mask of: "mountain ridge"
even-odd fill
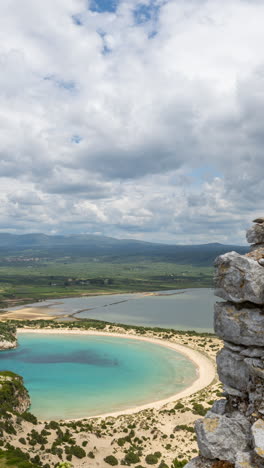
[[[176,244],[162,244],[130,239],[120,239],[104,236],[87,234],[77,235],[49,235],[40,233],[20,234],[13,234],[7,233],[0,233],[0,256],[31,256],[61,258],[65,256],[76,258],[82,257],[104,259],[104,261],[110,261],[133,262],[143,258],[149,260],[172,262],[182,264],[205,265],[212,265],[215,257],[231,250],[235,250],[239,253],[245,253],[249,250],[246,246],[228,245],[217,243],[195,244],[184,245]]]

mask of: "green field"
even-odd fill
[[[157,262],[142,260],[131,263],[125,263],[98,261],[94,261],[89,258],[77,259],[65,259],[47,260],[37,262],[5,263],[1,262],[0,269],[0,307],[3,308],[14,305],[32,302],[42,299],[72,296],[87,294],[117,293],[151,291],[199,287],[212,287],[213,268],[205,266],[179,265],[174,263]]]

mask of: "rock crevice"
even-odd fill
[[[215,294],[226,302],[216,302],[214,322],[216,334],[224,341],[224,346],[217,356],[217,368],[220,379],[224,387],[223,399],[216,402],[204,418],[196,421],[196,430],[200,456],[188,463],[185,468],[197,468],[203,466],[213,467],[220,466],[221,461],[235,468],[264,468],[264,218],[257,218],[254,225],[247,231],[247,240],[252,244],[250,254],[242,255],[235,252],[227,253],[218,257],[215,262],[216,272],[215,276],[216,288]]]

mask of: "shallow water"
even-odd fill
[[[186,330],[207,331],[213,331],[213,306],[216,300],[212,289],[206,288],[198,289],[193,289],[169,291],[160,293],[162,295],[125,294],[69,298],[32,304],[30,307],[49,306],[51,315],[55,313],[59,315],[75,313],[79,311],[83,311],[74,316],[80,318],[93,318],[106,321],[145,326],[170,328]]]
[[[19,334],[19,348],[0,352],[0,370],[11,370],[23,376],[25,384],[29,391],[32,403],[31,410],[39,419],[63,419],[89,416],[121,410],[168,397],[189,386],[196,377],[196,367],[189,359],[177,352],[156,344],[130,339],[125,339],[113,337],[99,337],[74,335],[54,335],[42,334],[35,335],[29,334]]]

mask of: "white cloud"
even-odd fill
[[[227,241],[241,241],[241,230],[255,214],[262,214],[263,172],[264,62],[262,54],[264,4],[259,1],[234,0],[146,1],[144,5],[156,8],[136,22],[134,12],[143,3],[136,0],[121,0],[115,12],[91,12],[86,0],[27,0],[21,2],[7,0],[0,5],[0,157],[1,197],[0,221],[2,230],[60,232],[101,232],[108,235],[180,242]]]

